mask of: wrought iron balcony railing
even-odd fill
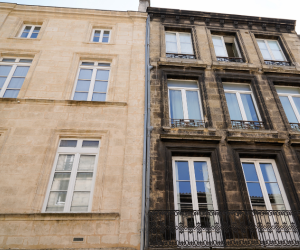
[[[300,211],[276,210],[256,210],[244,211],[240,210],[234,211],[215,211],[211,210],[203,211],[153,210],[149,212],[149,247],[154,248],[203,247],[252,247],[280,247],[289,247],[300,246],[299,223],[299,219]]]
[[[165,123],[166,126],[169,126],[173,128],[205,128],[206,126],[206,122],[202,120],[188,119],[167,119]]]
[[[237,62],[242,63],[244,62],[242,58],[232,57],[217,57],[217,61],[226,62]]]
[[[262,130],[266,127],[264,127],[264,123],[261,121],[251,121],[235,120],[231,120],[232,128],[235,129],[249,129]]]
[[[175,58],[190,59],[196,59],[195,55],[189,54],[182,54],[166,53],[166,57],[169,58]]]
[[[299,131],[300,133],[300,123],[290,123],[291,129],[295,131]]]
[[[266,65],[270,65],[285,66],[291,66],[291,63],[287,61],[280,61],[268,60],[264,60]]]

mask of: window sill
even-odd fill
[[[213,61],[212,64],[212,68],[215,69],[234,69],[236,70],[237,68],[241,70],[258,70],[259,68],[253,64],[251,64],[246,62],[240,63],[242,62],[227,62]]]
[[[39,41],[42,39],[38,38],[28,38],[14,37],[8,37],[8,39],[12,39],[26,41],[24,40],[33,41]]]
[[[160,57],[159,61],[157,62],[159,66],[160,65],[177,65],[188,64],[190,66],[205,68],[207,67],[207,64],[205,63],[201,60],[194,59],[190,59],[174,58]]]
[[[164,126],[162,127],[164,131],[179,130],[186,130],[199,131],[203,131],[216,132],[216,129],[212,128],[207,128],[191,127],[178,127],[174,128],[166,126]]]
[[[295,66],[287,66],[271,65],[265,65],[265,63],[262,67],[262,71],[265,72],[278,72],[278,71],[282,72],[291,73],[300,74],[300,70]]]
[[[0,214],[0,221],[54,221],[52,220],[59,221],[71,220],[75,221],[82,220],[86,221],[95,220],[114,220],[118,218],[119,218],[119,213],[100,213],[90,212],[88,213],[14,213]]]
[[[115,43],[107,43],[93,42],[82,42],[85,44],[101,45],[115,45]]]
[[[5,102],[21,104],[37,103],[50,104],[58,104],[74,106],[127,106],[127,102],[119,102],[93,101],[83,101],[67,100],[63,100],[45,99],[41,99],[13,98],[0,98],[0,102]]]

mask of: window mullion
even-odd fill
[[[177,46],[177,53],[180,54],[181,54],[181,48],[180,41],[180,37],[178,32],[176,32],[176,36]]]
[[[221,37],[223,45],[223,48],[226,54],[226,57],[228,57],[228,53],[225,45],[224,37],[222,35]]]
[[[72,198],[74,193],[76,177],[77,175],[77,171],[79,163],[80,154],[79,153],[75,153],[74,161],[71,172],[69,184],[67,194],[66,201],[64,209],[64,212],[70,212],[71,205],[72,201]]]
[[[253,92],[251,90],[251,94],[249,95],[251,95],[255,110],[258,116],[259,121],[263,121],[262,120],[258,107],[255,99],[254,96]]]
[[[92,100],[93,91],[95,83],[96,76],[97,70],[96,68],[93,68],[93,71],[91,81],[89,92],[87,100],[90,101]]]
[[[35,27],[36,26],[32,26],[30,31],[27,37],[28,38],[30,38],[32,34]]]
[[[183,89],[181,91],[182,96],[183,110],[184,115],[184,119],[189,119],[188,114],[187,100],[186,97],[186,91],[187,90]]]
[[[241,97],[239,92],[236,92],[236,94],[240,110],[242,117],[244,121],[247,121],[247,118],[244,108]]]
[[[193,210],[198,210],[197,205],[198,207],[197,195],[196,186],[195,175],[193,165],[194,161],[191,159],[188,160],[188,161],[190,176],[191,193],[192,195],[192,202]]]
[[[288,98],[289,100],[295,115],[296,115],[296,117],[299,123],[300,123],[300,116],[296,106],[293,99],[291,95],[288,95]]]
[[[99,39],[99,43],[101,43],[103,39],[104,31],[105,30],[101,30]]]

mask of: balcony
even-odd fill
[[[166,57],[169,58],[173,58],[188,59],[196,59],[195,55],[189,54],[178,54],[170,53],[166,53]]]
[[[268,60],[264,60],[266,65],[270,65],[281,66],[291,66],[291,63],[287,61],[280,61]]]
[[[294,131],[300,132],[300,123],[290,123],[291,129]]]
[[[261,121],[251,121],[235,120],[231,120],[232,128],[235,129],[245,129],[260,130],[264,130],[265,128],[264,123]]]
[[[260,247],[271,247],[276,248],[300,246],[299,223],[299,219],[300,211],[276,210],[269,211],[265,210],[241,211],[243,210],[231,211],[218,211],[210,210],[202,211],[196,210],[192,211],[164,210],[153,210],[149,212],[149,247],[152,248],[209,247],[213,248],[215,247],[234,248],[249,247],[253,248]]]
[[[206,127],[206,123],[204,120],[186,119],[167,119],[165,123],[165,125],[170,127],[173,128],[204,128]]]
[[[242,63],[244,62],[242,58],[234,57],[217,57],[217,61],[224,62],[235,62]]]

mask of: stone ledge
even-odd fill
[[[221,136],[217,136],[201,135],[195,135],[177,134],[161,134],[160,137],[161,140],[175,139],[176,140],[190,140],[207,141],[219,141],[223,138]]]
[[[161,128],[165,131],[176,130],[181,130],[196,131],[201,131],[216,132],[216,129],[214,128],[199,128],[195,127],[187,128],[189,127],[185,128],[181,127],[174,128],[166,126],[164,126]]]
[[[223,62],[213,61],[212,66],[211,64],[212,69],[229,69],[240,70],[244,70],[248,71],[251,70],[258,71],[259,69],[258,67],[253,64],[246,63],[228,62]]]
[[[262,70],[264,72],[276,72],[292,74],[300,74],[300,71],[295,67],[297,66],[278,66],[272,65],[274,66],[267,65],[263,65]]]
[[[247,129],[228,129],[227,131],[231,133],[237,132],[238,133],[250,133],[265,134],[278,134],[278,131],[268,130],[263,130]]]
[[[6,213],[8,214],[2,213],[4,214],[0,214],[0,221],[68,221],[72,220],[74,221],[78,221],[85,220],[83,221],[100,220],[114,220],[118,218],[119,217],[119,213],[10,213],[12,214]]]
[[[252,137],[242,137],[232,136],[228,136],[226,139],[227,142],[258,142],[275,143],[284,144],[286,141],[286,139],[280,138],[267,138],[269,137],[264,138]]]
[[[127,102],[114,102],[94,101],[82,101],[68,100],[64,100],[44,99],[37,99],[17,98],[0,98],[0,102],[6,103],[27,104],[33,103],[42,104],[51,104],[75,106],[127,106]]]
[[[167,58],[161,57],[157,63],[159,65],[171,65],[180,66],[187,65],[193,67],[195,67],[206,68],[207,66],[208,65],[201,60],[193,59],[173,58]]]

